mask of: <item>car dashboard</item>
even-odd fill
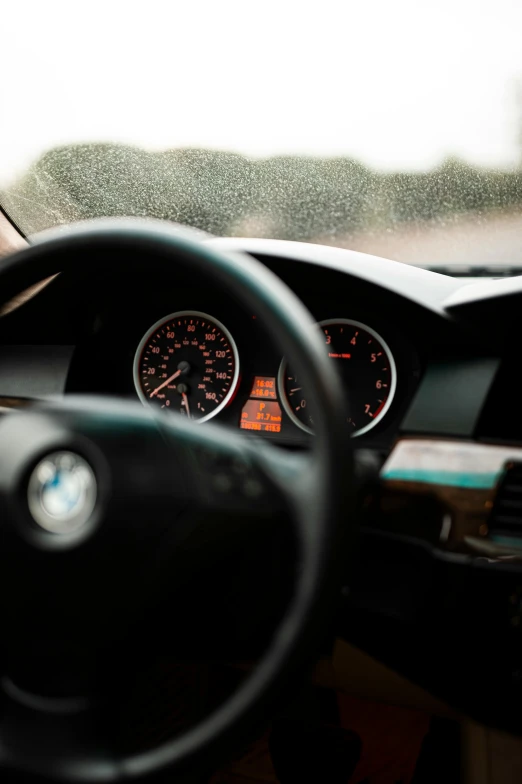
[[[158,292],[157,281],[128,282],[124,300],[109,296],[94,309],[88,334],[76,345],[66,385],[66,392],[120,395],[178,413],[202,422],[210,419],[256,436],[291,445],[306,445],[313,433],[313,416],[306,411],[306,396],[278,348],[273,343],[257,314],[246,311],[242,304],[197,282],[162,286]],[[341,288],[325,274],[324,280],[299,294],[324,333],[332,333],[338,366],[357,363],[352,380],[343,379],[348,407],[347,436],[356,437],[360,443],[390,445],[420,377],[419,352],[405,330],[406,324],[397,325],[370,300],[363,300],[347,285]],[[299,287],[299,279],[292,281],[288,280],[294,289]],[[182,373],[164,386],[175,373]],[[325,346],[332,334],[325,334]]]
[[[283,241],[206,238],[201,241],[229,253],[249,254],[278,275],[306,305],[324,338],[325,349],[340,370],[346,402],[346,450],[353,450],[361,488],[359,537],[354,574],[342,589],[343,605],[336,633],[432,692],[487,722],[513,729],[519,727],[521,619],[519,556],[522,539],[518,473],[522,460],[522,413],[510,403],[518,378],[517,329],[522,291],[519,279],[473,283],[346,250]],[[268,440],[293,451],[306,449],[313,441],[313,412],[308,412],[306,395],[259,316],[230,294],[186,269],[158,267],[122,258],[80,259],[0,320],[0,408],[7,409],[67,395],[100,395],[136,401],[205,422],[210,419],[253,440]],[[348,569],[355,556],[344,553]]]
[[[257,316],[226,292],[218,290],[208,281],[163,274],[160,280],[145,269],[138,274],[107,271],[102,280],[85,270],[73,277],[60,275],[23,307],[2,320],[1,399],[41,399],[53,394],[101,394],[133,399],[203,421],[211,419],[249,435],[303,448],[313,436],[313,412],[306,410],[306,394]],[[325,348],[340,370],[347,402],[346,436],[357,446],[385,451],[391,448],[426,370],[442,361],[454,365],[484,356],[468,335],[436,311],[387,287],[386,279],[365,280],[343,269],[342,263],[323,264],[320,253],[335,251],[292,243],[230,240],[231,249],[249,251],[281,277],[301,299],[324,334]],[[401,273],[403,265],[387,262],[387,275]],[[209,240],[219,246],[226,246],[227,240]]]

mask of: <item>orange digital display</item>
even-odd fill
[[[281,432],[281,409],[278,402],[271,400],[264,401],[258,400],[248,400],[245,404],[242,410],[240,424],[240,428],[249,430],[260,431],[265,431],[277,433]]]
[[[255,398],[271,399],[276,400],[276,379],[272,377],[267,377],[255,376],[251,392],[250,397]]]

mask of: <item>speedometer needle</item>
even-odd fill
[[[191,419],[191,417],[189,405],[188,398],[187,394],[184,392],[182,394],[182,398],[184,406],[185,406],[186,412],[188,418]]]
[[[182,370],[178,370],[173,374],[166,380],[151,392],[150,398],[152,398],[162,389],[169,384],[174,380],[182,374]]]

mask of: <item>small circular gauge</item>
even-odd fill
[[[236,345],[229,331],[216,319],[204,313],[193,311],[181,311],[162,318],[151,327],[140,342],[134,359],[134,381],[137,392],[143,403],[179,412],[191,419],[203,422],[213,417],[227,405],[236,390],[239,374],[239,359]]]
[[[392,402],[396,387],[396,368],[392,353],[384,340],[373,329],[359,322],[345,319],[336,319],[319,322],[323,334],[328,355],[335,363],[340,373],[349,403],[349,416],[348,423],[354,436],[358,436],[369,431],[384,417]],[[299,378],[294,374],[291,367],[283,360],[280,367],[278,380],[279,392],[286,412],[293,422],[305,431],[312,433],[314,428],[313,413],[309,408],[305,389],[301,386]]]

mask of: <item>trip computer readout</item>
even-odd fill
[[[241,415],[240,428],[249,430],[260,431],[264,431],[277,433],[281,432],[281,409],[277,401],[269,400],[263,401],[256,399],[252,399],[247,401],[243,407]]]
[[[276,385],[276,379],[272,377],[256,376],[255,375],[250,396],[252,398],[259,398],[277,400]]]
[[[240,429],[278,433],[281,432],[282,414],[280,406],[277,400],[276,379],[272,377],[255,376],[251,390],[250,398],[244,405],[241,412]]]

